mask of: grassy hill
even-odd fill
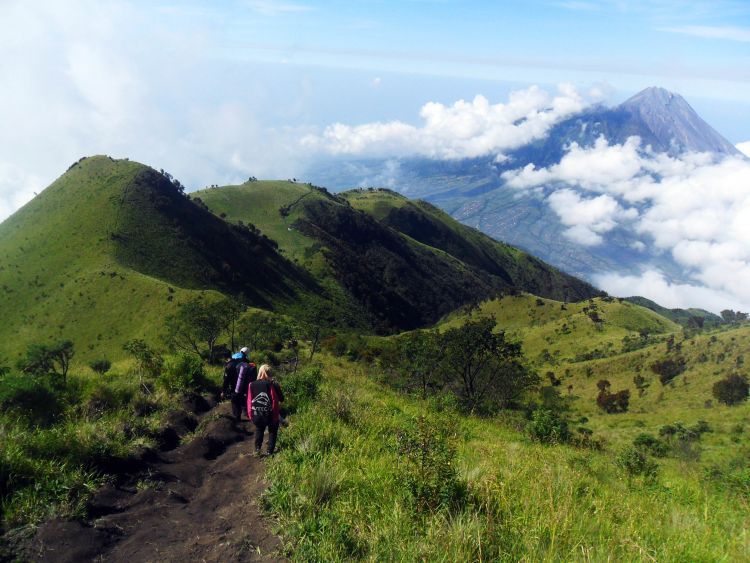
[[[312,278],[277,253],[272,242],[251,229],[229,225],[183,196],[171,181],[158,172],[138,163],[101,156],[82,159],[26,206],[0,225],[0,306],[4,321],[0,327],[0,356],[12,361],[29,343],[73,339],[80,358],[105,350],[110,357],[119,357],[123,341],[137,336],[155,340],[166,315],[175,310],[177,304],[201,292],[241,294],[252,304],[266,308],[294,300],[298,294],[316,288]]]
[[[562,273],[514,248],[494,241],[474,230],[463,226],[428,204],[412,202],[388,190],[358,190],[335,195],[306,184],[252,181],[242,185],[208,189],[194,194],[214,212],[232,222],[241,221],[253,224],[278,242],[280,251],[308,270],[327,287],[339,289],[339,296],[363,310],[381,332],[428,325],[462,304],[516,288],[563,299],[577,300],[599,294],[590,285]]]
[[[625,300],[606,298],[569,304],[523,295],[484,302],[477,308],[454,312],[438,324],[441,330],[460,325],[468,319],[491,315],[496,318],[498,330],[505,330],[510,337],[523,343],[523,351],[542,378],[543,384],[550,385],[545,373],[551,372],[560,382],[558,389],[569,403],[575,418],[587,419],[586,426],[615,446],[625,446],[641,433],[650,433],[656,437],[662,425],[679,422],[689,427],[705,420],[713,430],[702,437],[700,446],[702,459],[707,464],[723,461],[735,453],[731,445],[738,435],[737,430],[750,422],[750,403],[732,407],[721,406],[712,395],[712,387],[720,379],[731,373],[746,373],[744,355],[750,348],[750,326],[727,326],[699,333],[685,332],[682,326],[650,310]],[[630,390],[630,407],[627,413],[607,414],[597,407],[598,380],[609,380],[613,391]],[[664,386],[651,368],[654,363],[671,358],[683,358],[686,370]],[[645,390],[640,393],[633,381],[637,374],[645,378]],[[595,316],[602,322],[594,322],[591,316]]]

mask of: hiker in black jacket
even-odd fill
[[[222,390],[222,398],[229,398],[231,402],[233,415],[236,421],[240,422],[242,412],[245,407],[248,385],[255,380],[257,373],[256,367],[254,363],[250,362],[247,356],[248,348],[244,346],[240,351],[232,356],[225,366]]]
[[[280,404],[284,399],[283,393],[278,383],[270,377],[270,367],[264,363],[258,370],[257,380],[249,384],[247,399],[247,408],[248,416],[256,426],[255,439],[255,455],[260,454],[264,434],[267,427],[269,436],[267,447],[268,456],[274,453],[280,417]]]

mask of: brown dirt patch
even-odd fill
[[[197,436],[185,444],[159,454],[135,480],[125,485],[103,487],[90,502],[90,520],[84,522],[52,521],[42,524],[22,548],[22,556],[33,561],[77,562],[88,561],[136,562],[149,561],[283,561],[281,541],[271,533],[258,505],[260,495],[265,488],[263,461],[252,456],[251,437],[254,429],[249,421],[236,424],[228,417],[229,404],[223,403],[210,411]],[[182,422],[176,414],[172,423]]]

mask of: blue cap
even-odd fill
[[[243,359],[244,357],[244,355],[240,352],[239,352],[232,355],[232,359]]]

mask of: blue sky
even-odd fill
[[[172,9],[170,16],[186,22],[201,15],[212,22],[218,42],[210,47],[217,57],[242,61],[300,65],[311,72],[320,67],[340,69],[339,81],[346,82],[347,70],[364,70],[389,76],[394,83],[403,83],[402,93],[407,103],[413,90],[410,78],[427,75],[466,82],[462,88],[427,79],[422,99],[447,99],[471,87],[503,91],[520,84],[555,84],[566,80],[583,86],[602,82],[610,86],[616,102],[648,85],[659,85],[682,93],[733,142],[746,141],[748,123],[726,108],[750,109],[750,2],[619,2],[549,1],[471,2],[450,0],[330,2],[292,2],[258,1],[218,3],[210,12],[197,6]],[[408,105],[394,100],[395,113]],[[373,118],[362,107],[362,119]]]
[[[430,101],[448,105],[482,95],[492,103],[505,102],[511,92],[535,85],[553,93],[559,83],[571,83],[583,94],[597,86],[603,103],[618,103],[646,86],[659,85],[682,94],[707,121],[734,143],[750,141],[750,1],[526,1],[493,2],[438,0],[389,1],[227,0],[215,2],[120,0],[5,0],[0,25],[0,71],[6,79],[0,97],[0,220],[19,207],[82,155],[103,153],[132,158],[172,172],[191,188],[237,180],[252,174],[261,177],[288,177],[299,174],[314,156],[300,150],[298,140],[337,122],[353,125],[396,120],[419,124],[421,108]]]

